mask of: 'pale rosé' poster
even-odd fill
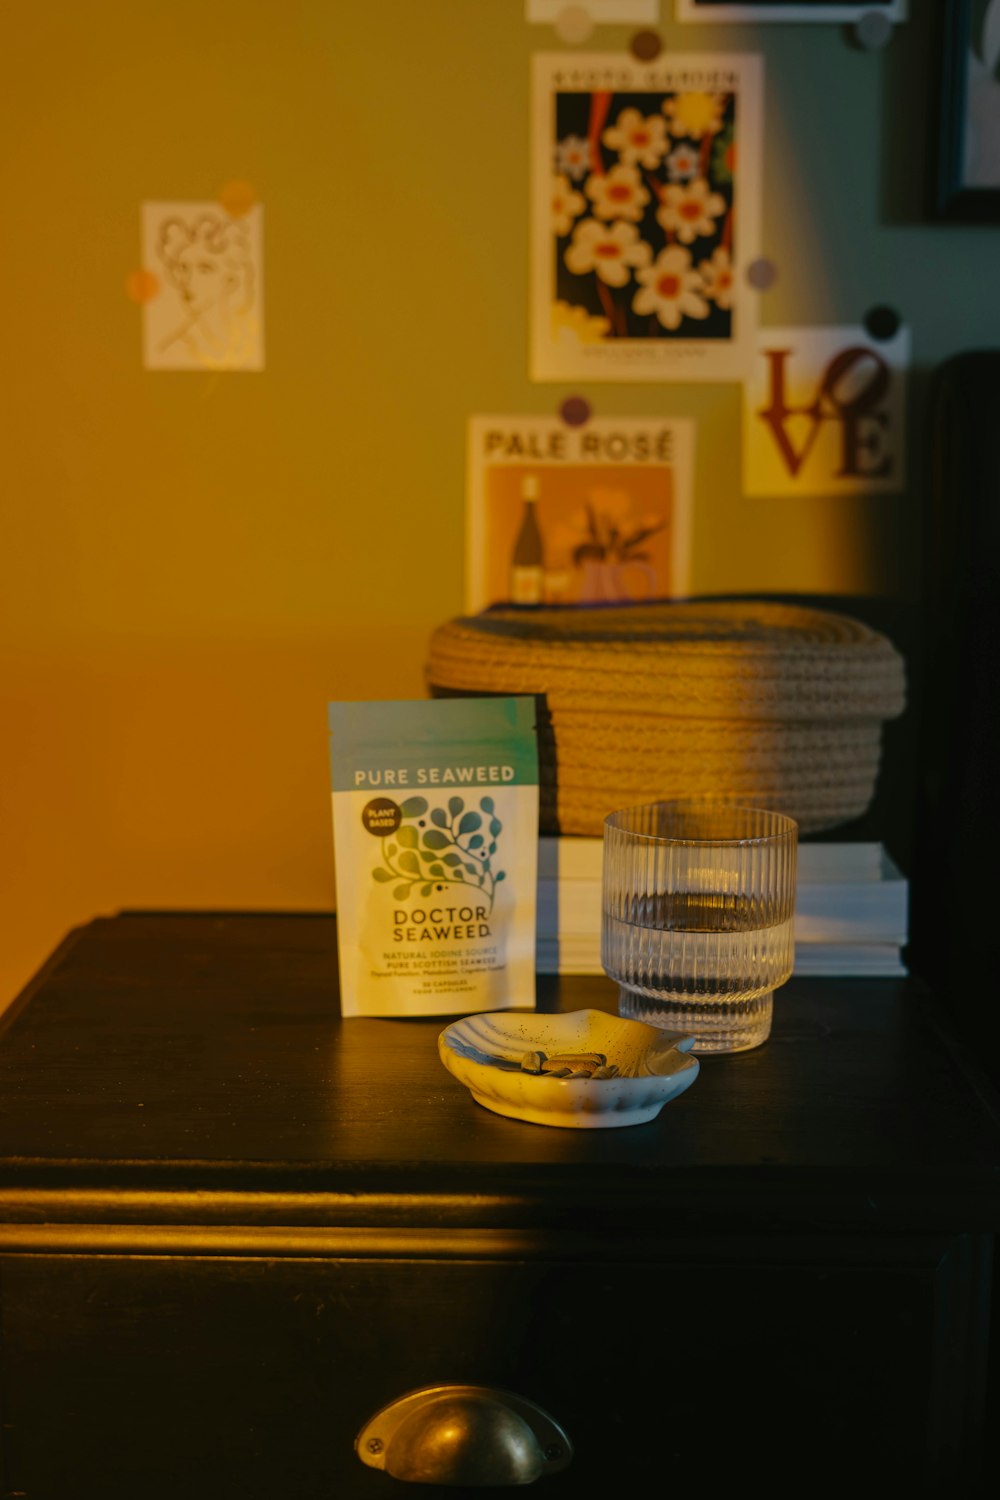
[[[690,420],[667,418],[592,418],[580,428],[540,416],[472,416],[468,425],[466,610],[471,613],[498,603],[568,605],[637,601],[678,596],[688,590],[690,562],[694,425]]]

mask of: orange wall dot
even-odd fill
[[[225,184],[219,194],[219,201],[230,217],[237,218],[244,216],[252,209],[257,201],[256,189],[246,181],[234,180]]]
[[[144,303],[153,299],[160,292],[160,282],[155,274],[147,270],[141,268],[132,272],[126,280],[126,291],[129,298],[137,303]]]

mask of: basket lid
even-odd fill
[[[796,720],[855,718],[882,720],[897,717],[906,706],[905,666],[901,654],[886,636],[846,614],[766,600],[659,601],[633,605],[516,608],[501,606],[446,622],[431,634],[426,671],[431,690],[545,694],[550,710],[659,712],[682,717],[762,718]]]

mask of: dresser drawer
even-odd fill
[[[582,1476],[625,1495],[666,1478],[765,1479],[791,1482],[805,1463],[850,1473],[863,1450],[870,1475],[881,1466],[896,1478],[947,1461],[948,1433],[928,1427],[933,1386],[948,1375],[935,1328],[968,1256],[938,1243],[778,1245],[691,1240],[667,1254],[548,1256],[540,1235],[528,1255],[481,1252],[467,1258],[13,1254],[2,1259],[5,1495],[41,1500],[274,1500],[437,1493],[439,1486],[407,1485],[363,1464],[353,1448],[356,1436],[374,1412],[412,1389],[449,1382],[497,1387],[537,1402],[567,1432],[575,1453],[566,1470],[537,1480],[545,1496],[579,1495]]]

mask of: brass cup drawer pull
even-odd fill
[[[548,1414],[526,1398],[494,1388],[459,1384],[432,1386],[409,1392],[378,1411],[364,1426],[355,1440],[356,1453],[367,1466],[382,1470],[399,1480],[415,1483],[480,1487],[525,1484],[566,1467],[573,1456],[568,1436]]]

